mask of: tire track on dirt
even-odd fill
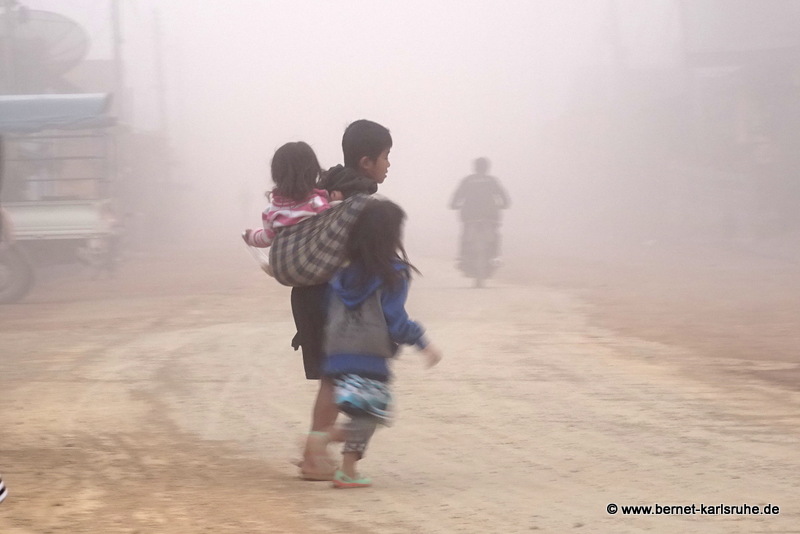
[[[206,370],[231,379],[220,398],[230,415],[218,418],[217,437],[229,437],[277,468],[279,484],[323,532],[346,532],[353,527],[368,532],[404,533],[561,531],[585,526],[606,531],[746,532],[789,524],[798,518],[790,505],[797,487],[792,473],[796,471],[797,419],[781,414],[783,426],[749,420],[748,410],[772,415],[776,413],[757,391],[748,389],[736,393],[688,378],[664,362],[673,352],[697,358],[681,349],[620,336],[587,325],[584,304],[563,293],[538,287],[498,286],[477,292],[461,290],[448,282],[425,277],[427,286],[410,306],[446,353],[445,362],[429,373],[422,372],[412,351],[406,351],[396,365],[397,426],[377,433],[363,467],[376,480],[376,486],[355,495],[330,490],[327,485],[296,482],[281,453],[290,440],[281,429],[304,427],[315,387],[291,377],[300,377],[299,356],[288,352],[280,340],[293,332],[287,323],[265,338],[256,325],[234,325],[243,349],[227,360],[212,351],[203,358],[217,363]],[[680,504],[705,500],[783,504],[787,510],[778,518],[723,517],[711,518],[614,517],[605,513],[607,503],[647,504],[653,501]],[[256,346],[275,355],[271,366],[265,366],[251,350]],[[251,428],[279,428],[268,437]],[[264,372],[262,383],[244,378]]]

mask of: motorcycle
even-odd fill
[[[474,279],[474,287],[480,288],[485,286],[485,281],[490,278],[496,268],[497,232],[494,222],[477,220],[465,223],[463,232],[461,256],[459,263],[459,268],[466,276]]]

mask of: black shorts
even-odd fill
[[[323,351],[324,330],[326,317],[325,300],[328,283],[316,285],[303,287],[293,287],[291,293],[291,302],[292,312],[297,331],[292,341],[292,347],[296,350],[301,346],[306,379],[317,379],[321,377],[324,358]]]

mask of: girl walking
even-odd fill
[[[377,426],[389,424],[391,420],[390,361],[397,353],[400,345],[415,345],[420,351],[428,368],[437,365],[442,353],[428,341],[420,324],[410,319],[405,308],[412,271],[417,271],[409,262],[402,243],[402,226],[406,213],[392,201],[373,199],[366,205],[351,231],[346,247],[348,265],[331,279],[326,324],[323,375],[333,380],[335,401],[340,412],[349,416],[348,422],[316,434],[313,453],[321,458],[327,457],[327,445],[331,442],[344,442],[341,467],[333,476],[333,486],[339,488],[357,488],[371,486],[371,479],[358,474],[357,467]]]

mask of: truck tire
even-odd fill
[[[15,246],[0,247],[0,304],[14,303],[20,300],[29,292],[33,285],[34,281],[34,275],[32,266],[25,255]]]

